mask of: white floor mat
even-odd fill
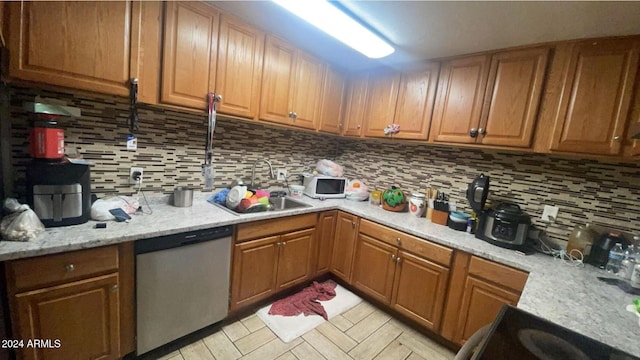
[[[306,316],[302,314],[295,316],[268,315],[271,304],[257,311],[257,315],[282,341],[286,343],[296,338],[313,329],[325,321],[320,315],[316,315]],[[350,309],[362,301],[362,299],[338,284],[335,289],[336,295],[333,299],[326,301],[320,301],[327,313],[329,319]]]

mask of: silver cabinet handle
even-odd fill
[[[118,285],[113,285],[110,290],[112,292],[116,292],[118,289]]]
[[[283,247],[284,246],[286,245],[286,242],[283,242],[281,243]]]
[[[282,246],[282,242],[277,242],[276,245],[278,246]]]
[[[395,254],[391,254],[391,260],[394,261],[396,260],[396,258]]]
[[[351,224],[353,229],[354,227],[355,229],[356,224],[357,223],[353,222]]]
[[[396,263],[399,264],[401,262],[401,258],[398,256],[396,259]]]
[[[479,134],[485,134],[485,129],[483,128],[479,128],[478,131]]]
[[[621,136],[614,136],[613,140],[618,141],[622,140],[621,139]]]
[[[359,129],[361,128],[361,125],[357,125],[356,128]]]
[[[397,237],[396,241],[399,246],[401,243],[401,238],[399,237]]]
[[[74,264],[67,264],[65,267],[66,271],[69,272],[74,271],[75,269],[75,268]]]
[[[475,128],[471,128],[473,129],[470,129],[469,133],[470,137],[474,138],[477,137],[478,133],[478,130]]]
[[[289,118],[293,118],[293,114],[295,114],[293,112],[289,112],[288,114]]]

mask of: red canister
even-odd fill
[[[61,159],[64,155],[64,130],[55,127],[56,123],[54,122],[36,124],[31,130],[30,135],[30,145],[31,155],[33,158],[54,159]]]

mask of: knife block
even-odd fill
[[[436,224],[447,226],[447,220],[449,216],[449,213],[447,212],[436,210],[434,209],[432,213],[431,221]]]

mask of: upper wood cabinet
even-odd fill
[[[562,66],[560,85],[562,90],[559,95],[551,98],[549,106],[554,108],[552,124],[553,131],[550,150],[566,152],[594,154],[619,154],[629,113],[634,81],[638,68],[638,51],[640,47],[640,41],[636,39],[606,39],[584,41],[570,44],[566,50],[570,54]]]
[[[398,96],[398,90],[400,82],[400,73],[395,72],[391,73],[381,74],[369,78],[364,118],[364,128],[365,126],[364,136],[371,137],[384,137],[385,135],[383,131],[386,126],[394,123],[394,118]]]
[[[473,143],[476,139],[470,136],[470,131],[477,131],[488,76],[489,56],[483,55],[455,59],[445,62],[442,67],[439,84],[436,106],[432,122],[431,141],[444,142]]]
[[[526,148],[531,147],[548,59],[549,48],[535,48],[522,50],[507,51],[494,54],[490,57],[486,55],[451,60],[443,66],[437,105],[435,112],[432,131],[430,137],[432,141],[441,142],[468,143]]]
[[[353,137],[361,137],[363,133],[364,113],[365,115],[369,77],[369,73],[360,73],[351,76],[348,85],[346,99],[346,107],[343,120],[344,124],[342,135],[346,136]]]
[[[311,129],[315,129],[318,118],[321,92],[325,68],[322,62],[302,52],[284,41],[272,36],[267,36],[266,40],[260,111],[260,119],[272,122]]]
[[[176,2],[172,1],[166,3],[161,86],[161,102],[168,104],[200,109],[208,108],[207,93],[214,91],[219,21],[219,11],[203,2]]]
[[[221,15],[215,91],[223,96],[218,109],[221,113],[230,114],[253,119],[258,119],[259,105],[264,49],[265,34],[261,31],[225,14]]]
[[[496,145],[529,148],[530,147],[537,118],[549,52],[548,47],[498,53],[492,56],[484,105],[478,129],[478,142],[487,145]]]
[[[336,134],[340,134],[343,126],[343,110],[345,86],[345,80],[343,75],[335,70],[331,66],[327,66],[323,85],[321,106],[319,120],[318,131]]]
[[[138,50],[132,42],[132,33],[139,31],[141,3],[128,1],[108,2],[39,2],[26,1],[8,3],[9,19],[10,77],[19,79],[124,96],[129,95],[129,79],[137,76]]]
[[[388,137],[383,133],[386,126],[393,124],[399,125],[400,132],[391,136],[398,139],[405,139],[426,140],[429,130],[435,97],[439,70],[439,63],[430,63],[423,71],[412,73],[389,73],[370,78],[368,84],[366,110],[364,118],[365,136],[370,137]]]
[[[430,63],[428,67],[422,71],[408,74],[403,73],[400,80],[398,97],[394,119],[394,123],[400,124],[400,132],[392,137],[402,139],[426,140],[430,127],[436,93],[437,83],[440,67],[440,63]]]

